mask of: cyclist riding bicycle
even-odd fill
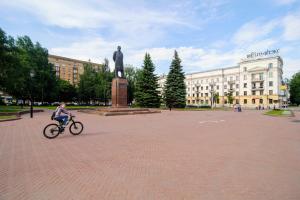
[[[71,113],[65,109],[65,103],[62,102],[57,108],[56,107],[54,119],[58,121],[63,123],[63,127],[65,127],[67,124],[69,120],[69,115],[70,117]]]

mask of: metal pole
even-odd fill
[[[33,99],[31,97],[31,101],[30,105],[31,103],[30,108],[30,118],[33,118]]]

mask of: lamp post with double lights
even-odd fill
[[[211,109],[213,109],[213,104],[214,98],[215,88],[214,90],[215,82],[213,81],[209,83],[210,88],[209,92],[210,90],[211,96]]]
[[[35,74],[34,70],[31,70],[30,73],[30,118],[33,118],[33,79],[35,75]]]

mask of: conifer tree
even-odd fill
[[[181,61],[178,55],[177,51],[175,51],[173,60],[172,61],[165,85],[164,91],[164,95],[166,106],[172,108],[172,107],[179,108],[184,108],[186,105],[186,88],[184,80],[185,78],[183,70],[181,65]]]
[[[145,56],[144,60],[144,64],[142,68],[141,74],[138,78],[137,82],[135,95],[135,99],[138,105],[138,106],[152,108],[156,107],[160,107],[160,98],[158,88],[158,78],[154,73],[155,69],[154,64],[153,64],[149,53],[146,53]]]

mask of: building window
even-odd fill
[[[269,63],[268,66],[269,69],[273,68],[273,63]]]
[[[219,89],[219,85],[217,85],[217,91]]]
[[[208,104],[208,100],[205,100],[205,103]]]
[[[203,90],[203,86],[201,86],[201,90]]]
[[[239,80],[239,76],[236,76],[236,80],[238,81]]]
[[[273,100],[271,99],[269,99],[269,104],[272,104],[273,102]]]
[[[260,99],[260,104],[263,104],[263,99]]]
[[[247,71],[247,67],[244,67],[243,70],[245,73]]]
[[[208,86],[206,86],[206,90],[208,90]]]
[[[247,75],[244,75],[244,80],[247,80]]]
[[[269,85],[270,87],[273,86],[273,81],[269,81]]]
[[[255,99],[252,99],[252,104],[255,104]]]
[[[260,95],[263,95],[263,91],[260,91]]]
[[[236,95],[237,96],[239,96],[239,92],[237,90]]]
[[[201,93],[201,97],[203,97],[203,93]]]
[[[230,80],[231,81],[233,81],[233,77],[231,75]]]
[[[247,91],[244,91],[244,96],[247,96]]]
[[[193,92],[192,96],[194,97],[195,95]]]
[[[252,91],[252,95],[255,95],[255,91]]]
[[[247,104],[247,99],[244,99],[244,104]]]
[[[269,90],[269,95],[273,95],[273,90]]]
[[[217,78],[217,82],[219,82],[219,78]]]
[[[205,96],[208,97],[208,93],[205,93]]]
[[[244,88],[247,88],[247,83],[244,83]]]
[[[224,89],[227,89],[227,85],[224,85]]]
[[[224,96],[227,96],[227,92],[226,93],[225,91]]]
[[[239,84],[236,84],[236,88],[238,89],[239,88]]]
[[[273,78],[273,72],[271,70],[269,73],[269,77],[272,78]]]
[[[263,73],[260,73],[259,76],[259,80],[263,80]]]

